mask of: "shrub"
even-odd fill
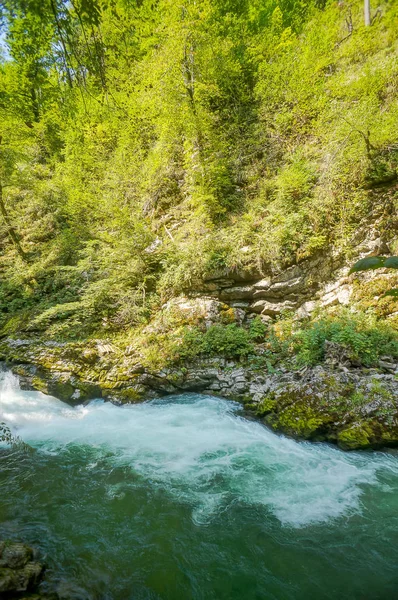
[[[315,321],[310,323],[304,328],[294,334],[293,352],[297,353],[297,362],[303,364],[315,364],[324,360],[326,340],[337,343],[346,348],[351,357],[366,366],[374,365],[382,354],[398,357],[398,333],[387,325],[376,320],[375,316],[362,313],[353,313],[346,310],[337,316],[324,316]]]
[[[174,358],[181,360],[188,360],[200,355],[215,356],[221,356],[227,358],[243,358],[254,352],[254,346],[251,340],[251,335],[249,331],[234,324],[222,325],[218,324],[210,326],[205,332],[201,331],[198,327],[186,328],[183,334],[181,343],[174,350]]]
[[[229,358],[240,357],[244,357],[254,351],[254,347],[250,340],[250,336],[247,330],[239,327],[235,323],[224,326],[220,325],[213,325],[206,331],[203,337],[202,348],[203,353],[211,355],[221,355]]]
[[[249,336],[252,341],[258,342],[264,339],[267,331],[267,327],[258,316],[251,321],[249,329]]]

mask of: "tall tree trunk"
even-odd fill
[[[365,26],[370,26],[371,24],[371,17],[370,0],[364,0],[364,12]]]
[[[0,211],[6,225],[8,234],[16,249],[19,255],[23,261],[26,261],[26,254],[23,249],[20,243],[18,235],[11,223],[4,201],[3,194],[3,190],[1,180],[0,183]]]

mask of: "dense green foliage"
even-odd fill
[[[323,362],[326,358],[336,363],[368,367],[378,366],[380,358],[384,356],[398,359],[398,336],[396,330],[387,322],[380,321],[372,311],[365,313],[342,308],[329,314],[323,311],[313,318],[303,322],[287,316],[266,325],[257,317],[246,327],[241,327],[234,323],[227,324],[220,322],[207,327],[202,323],[187,325],[183,321],[173,318],[168,321],[164,317],[151,332],[144,328],[135,342],[142,364],[151,369],[157,369],[177,363],[182,365],[199,357],[223,357],[227,359],[234,359],[271,372],[282,366],[293,370]],[[332,354],[328,357],[328,343],[332,348]],[[126,339],[122,336],[122,346],[126,346]],[[332,355],[335,348],[338,356]]]
[[[371,315],[358,314],[343,311],[339,316],[325,316],[310,323],[298,331],[293,337],[298,363],[312,365],[321,361],[325,355],[325,341],[334,342],[346,350],[346,356],[354,363],[367,366],[376,365],[379,358],[384,355],[398,358],[398,338],[395,331],[387,324],[380,323]]]
[[[197,327],[186,328],[183,332],[183,336],[178,345],[173,348],[172,357],[181,360],[191,359],[201,355],[210,356],[222,356],[228,358],[244,358],[255,353],[254,341],[258,341],[263,339],[266,333],[266,328],[259,318],[253,321],[248,329],[240,327],[234,323],[225,325],[221,324],[214,324],[204,331]]]
[[[4,335],[23,330],[61,339],[105,336],[145,324],[165,300],[199,283],[205,275],[220,269],[251,267],[277,270],[334,245],[349,254],[352,235],[359,223],[379,205],[387,217],[398,205],[394,188],[375,196],[374,186],[395,180],[398,161],[398,62],[398,5],[392,0],[383,2],[371,27],[364,27],[362,2],[343,3],[315,0],[189,0],[181,5],[170,0],[3,0],[1,7],[4,46],[0,64],[0,275],[0,324]],[[216,328],[208,331],[202,342],[204,351],[244,356],[251,352],[251,336],[232,325],[223,332]]]
[[[225,326],[215,325],[204,332],[197,328],[188,329],[177,348],[177,358],[185,360],[199,355],[214,356],[224,356],[228,358],[245,358],[249,357],[260,365],[270,368],[280,362],[285,362],[291,367],[299,367],[305,365],[313,365],[323,361],[325,357],[326,342],[336,343],[350,362],[358,365],[369,366],[377,365],[380,357],[384,355],[398,358],[398,337],[394,329],[386,324],[380,324],[372,315],[357,314],[344,310],[336,315],[322,316],[299,326],[288,319],[263,329],[261,335],[256,321],[247,331],[233,324]],[[260,356],[255,359],[253,341],[262,341]]]

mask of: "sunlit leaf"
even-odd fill
[[[385,257],[380,257],[372,256],[370,257],[364,258],[358,261],[354,264],[350,270],[350,273],[361,271],[370,270],[380,268],[384,266],[386,259]]]
[[[398,256],[392,256],[388,258],[387,258],[383,266],[387,268],[398,269]]]
[[[393,288],[395,289],[388,290],[388,291],[384,293],[382,297],[384,297],[389,296],[398,298],[398,288]]]

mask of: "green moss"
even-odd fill
[[[143,399],[143,391],[134,387],[128,387],[121,389],[117,390],[117,395],[116,393],[117,398],[123,402],[128,403],[137,402]]]
[[[35,389],[44,393],[48,393],[47,384],[45,380],[37,376],[34,376],[31,381],[32,385]]]
[[[395,426],[391,428],[383,428],[383,429],[381,433],[381,439],[384,444],[388,446],[397,446],[398,444],[398,426],[395,422]]]
[[[109,380],[101,379],[101,388],[108,390],[118,390],[122,388],[123,386],[123,382],[116,380],[117,381],[113,380],[111,381]]]
[[[220,317],[223,324],[227,324],[234,323],[235,321],[235,310],[232,308],[227,307],[229,308],[220,311]]]
[[[398,287],[398,275],[392,274],[387,278],[384,276],[376,277],[370,281],[360,278],[355,280],[353,286],[353,299],[361,310],[366,311],[370,310],[380,318],[383,319],[397,310],[396,298],[385,294],[389,289]],[[394,323],[390,322],[391,326]]]
[[[273,411],[277,405],[277,401],[274,396],[271,395],[266,397],[257,405],[256,415],[260,417],[264,416]]]
[[[297,402],[281,410],[277,415],[274,414],[265,420],[275,429],[283,431],[287,434],[303,438],[312,438],[319,428],[331,420],[328,415],[324,415],[318,412],[313,408],[304,402]]]
[[[347,405],[349,409],[351,407],[353,408],[362,406],[369,402],[369,397],[368,397],[361,391],[356,391],[351,395],[347,401]]]
[[[372,378],[370,393],[372,398],[376,398],[377,397],[385,401],[389,401],[394,402],[394,396],[388,388],[381,382],[377,378]]]
[[[369,423],[357,423],[346,428],[338,432],[337,438],[339,446],[346,450],[359,449],[365,449],[371,447],[374,437],[374,433]]]
[[[65,401],[69,401],[76,391],[74,386],[68,382],[56,381],[54,382],[50,381],[47,385],[48,393],[60,399]]]

